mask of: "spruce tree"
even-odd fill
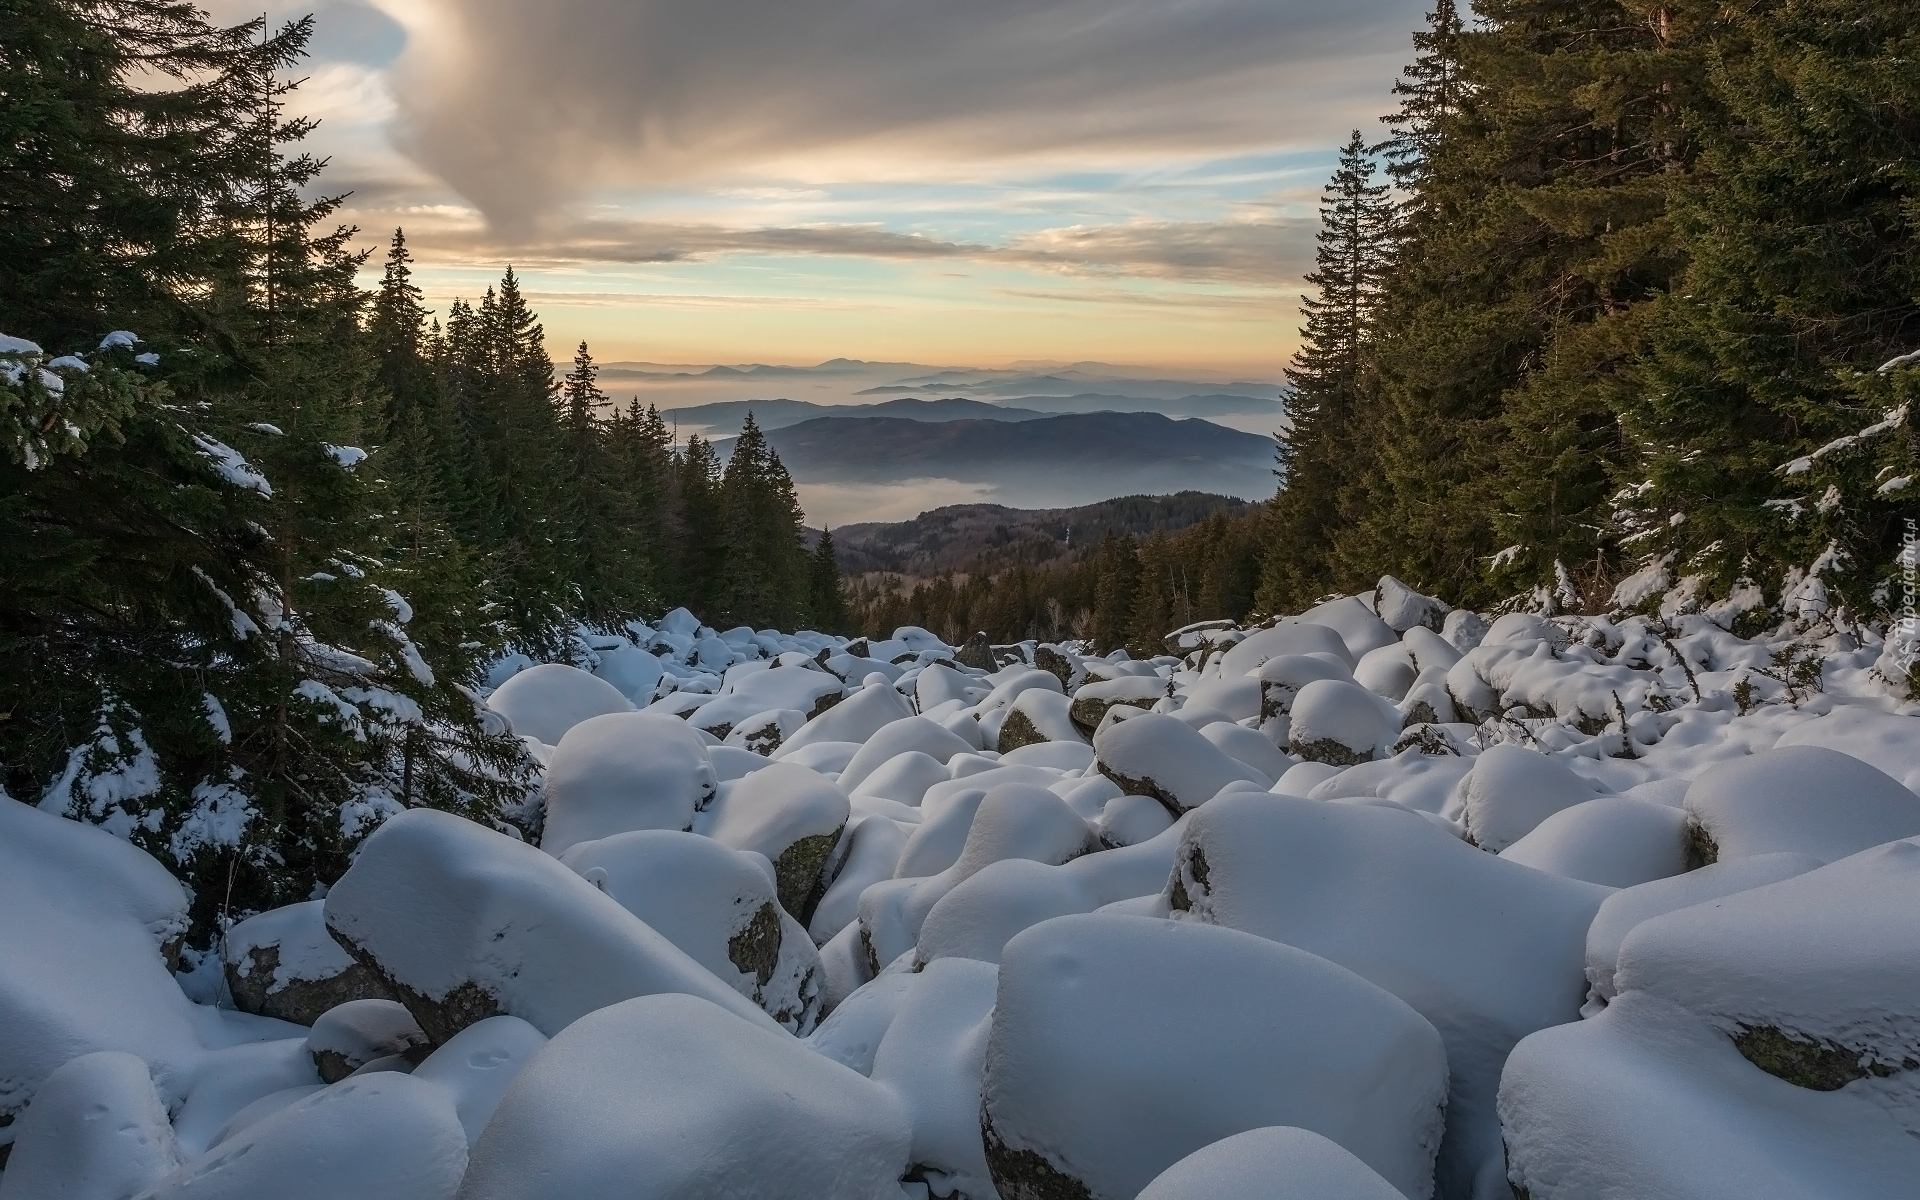
[[[831,529],[824,529],[809,562],[809,623],[820,632],[844,635],[850,631],[845,584],[843,580]]]
[[[563,427],[554,399],[555,389],[541,325],[521,294],[515,274],[509,266],[497,288],[489,289],[475,314],[467,367],[475,387],[476,445],[485,493],[478,499],[481,535],[492,548],[488,597],[516,647],[541,659],[565,658],[572,654],[570,619],[576,600],[572,590],[578,551]]]
[[[1137,542],[1131,534],[1117,535],[1110,530],[1103,537],[1095,553],[1096,586],[1090,624],[1094,653],[1105,654],[1127,645],[1140,571]]]
[[[1180,589],[1180,569],[1165,531],[1154,531],[1138,551],[1139,570],[1127,627],[1126,647],[1133,657],[1146,658],[1163,652],[1165,634],[1186,623],[1187,609]]]
[[[425,354],[427,312],[421,303],[421,292],[411,279],[412,256],[406,247],[403,230],[396,228],[392,237],[381,280],[369,307],[367,333],[374,364],[373,386],[384,396],[384,410],[373,431],[381,441],[389,440],[416,412],[430,428],[438,419],[434,381]]]
[[[1372,466],[1368,435],[1364,434],[1359,385],[1375,312],[1392,255],[1396,226],[1386,184],[1375,183],[1375,164],[1363,138],[1357,129],[1341,152],[1339,166],[1323,194],[1315,271],[1305,277],[1316,292],[1303,301],[1303,341],[1289,368],[1288,431],[1277,436],[1276,471],[1280,488],[1267,509],[1262,570],[1256,604],[1266,612],[1302,607],[1341,573],[1333,555],[1342,505]]]
[[[223,28],[189,5],[108,0],[15,0],[0,11],[0,184],[7,216],[0,223],[0,286],[7,334],[44,344],[58,354],[90,350],[111,328],[136,328],[151,342],[205,330],[190,309],[189,294],[208,279],[224,252],[222,229],[207,219],[211,203],[256,177],[258,154],[253,117],[266,73],[296,56],[311,28],[310,21],[269,32],[262,18]]]
[[[1436,0],[1435,10],[1427,14],[1427,28],[1411,35],[1416,61],[1404,68],[1392,91],[1401,98],[1398,111],[1383,119],[1390,127],[1390,136],[1379,148],[1394,184],[1407,192],[1408,210],[1403,216],[1417,220],[1427,162],[1434,156],[1448,121],[1459,113],[1465,83],[1462,78],[1461,37],[1465,29],[1454,0]]]
[[[612,421],[600,415],[609,402],[597,382],[597,370],[585,341],[579,344],[570,373],[560,383],[558,399],[566,446],[566,477],[556,489],[569,551],[569,575],[580,596],[582,614],[608,628],[633,615],[650,599],[645,584],[646,566],[632,541],[641,516],[624,474],[620,445],[626,436],[616,412]]]
[[[678,544],[674,556],[676,564],[675,595],[680,604],[699,614],[717,613],[727,552],[720,496],[720,466],[710,444],[697,435],[690,435],[685,450],[679,455],[675,473]]]
[[[803,612],[809,589],[809,571],[801,536],[802,516],[790,477],[749,412],[722,476],[719,496],[723,555],[718,582],[717,611],[720,620],[759,627],[792,625]]]

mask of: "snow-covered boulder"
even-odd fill
[[[1257,668],[1253,677],[1260,682],[1262,693],[1261,717],[1266,719],[1289,714],[1300,689],[1310,683],[1320,680],[1352,680],[1351,670],[1340,660],[1325,654],[1281,654],[1268,659]]]
[[[1328,803],[1274,795],[1227,793],[1189,816],[1169,887],[1171,908],[1187,917],[1254,933],[1340,963],[1403,999],[1429,1019],[1446,1041],[1451,1081],[1439,1179],[1443,1194],[1469,1195],[1488,1178],[1499,1179],[1500,1129],[1493,1113],[1499,1073],[1508,1048],[1533,1030],[1577,1019],[1585,992],[1584,937],[1606,889],[1545,874],[1475,849],[1414,813],[1395,808]]]
[[[900,878],[867,888],[859,900],[861,936],[874,972],[913,948],[928,912],[944,895],[991,864],[1010,858],[1025,858],[1051,865],[1065,863],[1096,848],[1090,827],[1056,793],[1030,784],[1010,783],[996,785],[984,793],[968,826],[964,844],[955,862],[930,878]]]
[[[924,713],[950,701],[968,703],[985,695],[987,689],[979,685],[979,677],[962,672],[942,663],[933,663],[924,668],[914,680],[914,695],[918,708]]]
[[[1685,814],[1673,807],[1634,797],[1607,796],[1581,802],[1552,814],[1527,834],[1500,852],[1501,858],[1570,878],[1616,888],[1626,888],[1675,875],[1686,871]]]
[[[1232,758],[1269,779],[1276,780],[1299,761],[1280,750],[1265,734],[1233,722],[1213,722],[1200,728],[1202,737]]]
[[[993,687],[987,696],[978,703],[977,710],[983,714],[1010,708],[1023,693],[1036,689],[1058,694],[1065,694],[1058,678],[1050,672],[1015,664],[990,677]]]
[[[438,1086],[450,1097],[469,1145],[476,1141],[512,1080],[548,1039],[523,1019],[505,1015],[489,1018],[467,1027],[426,1058],[412,1073],[412,1078]]]
[[[392,818],[363,844],[353,864],[325,898],[328,930],[398,994],[436,1046],[482,1018],[515,1014],[550,1036],[584,1014],[634,996],[676,991],[700,996],[770,1029],[778,1029],[770,1017],[604,893],[546,853],[453,815],[414,808]]]
[[[983,1065],[997,987],[997,968],[987,963],[954,957],[928,964],[904,994],[875,1051],[870,1074],[874,1082],[890,1089],[901,1101],[913,1129],[909,1176],[923,1180],[939,1195],[985,1196],[992,1193],[980,1122]]]
[[[706,807],[718,787],[703,742],[684,722],[652,713],[616,713],[587,719],[569,730],[556,749],[545,776],[545,817],[541,847],[557,857],[574,844],[637,829],[689,829],[696,810]]]
[[[1170,827],[1136,844],[1078,857],[1060,865],[1015,858],[993,862],[943,894],[925,916],[916,946],[916,962],[930,963],[945,957],[961,957],[997,963],[1007,942],[1022,931],[1053,917],[1095,911],[1110,904],[1147,898],[1157,903],[1166,883],[1180,836],[1180,828]]]
[[[1914,735],[1914,716],[1883,712],[1863,704],[1839,705],[1823,715],[1796,725],[1782,736],[1775,746],[1821,746],[1850,755],[1876,768],[1905,785],[1909,789],[1920,793],[1920,739]]]
[[[1236,1134],[1195,1151],[1158,1175],[1137,1200],[1222,1200],[1229,1197],[1264,1200],[1402,1200],[1402,1193],[1350,1152],[1324,1136],[1298,1127],[1271,1126]]]
[[[1622,941],[1614,982],[1619,993],[1646,992],[1680,1005],[1731,1037],[1742,1054],[1762,1069],[1804,1087],[1825,1091],[1868,1080],[1864,1091],[1920,1136],[1920,1091],[1908,1086],[1875,1089],[1870,1081],[1920,1069],[1920,841],[1891,842],[1794,877],[1654,917],[1637,925]]]
[[[1398,633],[1377,615],[1367,602],[1356,595],[1327,601],[1304,612],[1298,618],[1301,622],[1326,626],[1337,632],[1355,661],[1373,649],[1391,644],[1398,640]]]
[[[900,878],[921,878],[938,874],[958,860],[980,805],[992,784],[989,780],[985,786],[967,785],[931,790],[921,807],[922,819],[910,832],[890,876]]]
[[[1624,888],[1605,898],[1587,932],[1586,969],[1592,996],[1603,1002],[1615,996],[1614,977],[1621,945],[1628,934],[1640,924],[1655,917],[1790,878],[1823,865],[1820,860],[1804,854],[1778,853],[1718,862],[1685,873]]]
[[[1096,768],[1127,793],[1151,796],[1161,801],[1175,817],[1205,803],[1230,783],[1253,782],[1265,789],[1273,781],[1224,753],[1188,725],[1167,715],[1147,713],[1107,727],[1095,737]]]
[[[305,1037],[291,1037],[229,1046],[208,1053],[197,1065],[183,1102],[172,1110],[174,1130],[183,1159],[196,1157],[256,1121],[323,1088]],[[271,1028],[299,1033],[298,1028],[271,1021]],[[156,1074],[156,1084],[164,1080]]]
[[[652,702],[664,674],[664,665],[657,656],[627,644],[600,651],[592,673],[610,684],[637,707],[643,707]]]
[[[848,796],[837,784],[805,766],[782,761],[722,786],[712,804],[695,819],[694,830],[734,849],[764,855],[774,868],[780,906],[805,925],[827,884],[822,873],[837,847],[851,812]]]
[[[1219,663],[1218,674],[1224,678],[1241,677],[1257,671],[1269,660],[1281,656],[1322,654],[1344,663],[1350,670],[1357,657],[1337,631],[1327,625],[1304,620],[1283,620],[1273,626],[1253,633],[1226,651]]]
[[[932,720],[922,716],[907,716],[892,721],[880,728],[865,740],[841,773],[838,783],[849,791],[856,790],[874,771],[902,754],[919,751],[944,766],[956,755],[973,751],[977,748]]]
[[[1889,776],[1854,757],[1821,746],[1794,745],[1763,751],[1746,758],[1716,764],[1696,777],[1686,794],[1690,859],[1696,864],[1776,852],[1799,852],[1832,861],[1885,842],[1920,835],[1920,798]]]
[[[587,1015],[554,1038],[516,1077],[478,1142],[460,1196],[465,1200],[696,1200],[727,1195],[772,1200],[897,1200],[913,1137],[906,1116],[887,1090],[781,1032],[754,1027],[694,997],[662,995],[626,1001]]]
[[[0,1181],[0,1200],[127,1200],[178,1167],[180,1156],[166,1108],[155,1088],[147,1064],[134,1055],[113,1050],[77,1056],[49,1075],[13,1131],[15,1138]]]
[[[516,735],[532,737],[548,745],[557,745],[571,728],[588,719],[607,714],[631,711],[634,705],[613,684],[579,668],[563,664],[550,663],[533,666],[514,674],[488,696],[486,706],[506,718]]]
[[[1174,819],[1163,804],[1153,797],[1123,795],[1108,801],[1103,807],[1094,829],[1103,845],[1112,848],[1139,844],[1157,836],[1171,826]]]
[[[638,831],[574,846],[560,860],[774,1018],[779,1024],[800,1035],[810,1031],[818,1019],[823,981],[818,952],[803,926],[784,910],[763,859],[706,837],[670,831]]]
[[[421,1061],[428,1052],[426,1035],[404,1004],[388,999],[363,999],[346,1002],[322,1014],[310,1031],[305,1045],[323,1082],[335,1084],[371,1062],[396,1057],[405,1059],[409,1067]]]
[[[859,689],[849,691],[839,703],[811,719],[783,743],[773,756],[784,760],[812,744],[826,742],[845,742],[864,743],[891,722],[915,715],[907,699],[884,678],[876,679],[869,677]]]
[[[1435,598],[1418,593],[1394,576],[1386,575],[1379,580],[1375,593],[1375,606],[1379,617],[1393,632],[1404,635],[1416,627],[1433,631],[1440,629],[1449,610],[1447,605]]]
[[[1044,644],[1035,647],[1033,660],[1036,667],[1054,674],[1060,681],[1064,693],[1070,695],[1086,678],[1086,668],[1079,654],[1069,649]]]
[[[1408,649],[1399,643],[1370,650],[1354,667],[1355,681],[1375,694],[1396,703],[1404,699],[1416,680],[1419,672]]]
[[[424,1200],[452,1200],[467,1164],[467,1141],[448,1095],[441,1089],[399,1072],[378,1072],[349,1078],[299,1100],[247,1127],[138,1194],[137,1200]]]
[[[139,1056],[153,1068],[162,1096],[170,1105],[178,1103],[202,1049],[195,1011],[168,970],[167,958],[187,928],[186,890],[147,854],[103,829],[35,809],[0,794],[0,951],[0,1144],[43,1080],[70,1059],[93,1051],[120,1050]]]
[[[1513,1192],[1539,1200],[1588,1200],[1595,1197],[1673,1197],[1688,1200],[1854,1200],[1911,1195],[1920,1176],[1920,1143],[1856,1086],[1826,1093],[1798,1087],[1770,1076],[1743,1059],[1724,1033],[1678,1005],[1647,993],[1627,993],[1595,1018],[1538,1031],[1516,1046],[1505,1068],[1499,1104]]]
[[[836,677],[820,669],[783,667],[750,670],[754,663],[734,669],[745,673],[736,679],[731,676],[722,693],[687,715],[688,723],[724,739],[742,720],[773,710],[799,710],[808,720],[829,710],[845,696],[845,685]]]
[[[1053,742],[1085,744],[1087,739],[1071,718],[1071,703],[1066,696],[1049,690],[1036,688],[1024,691],[1016,698],[999,724],[994,745],[1003,754],[1028,746]]]
[[[312,1025],[321,1014],[338,1005],[369,998],[392,999],[372,972],[351,958],[326,931],[321,901],[310,901],[264,912],[235,924],[227,932],[222,949],[224,975],[235,1007],[241,1011],[273,1017],[301,1025]]]
[[[1397,715],[1372,693],[1357,683],[1322,679],[1301,686],[1290,707],[1289,751],[1298,758],[1346,767],[1386,755],[1400,731]]]
[[[796,709],[773,709],[745,717],[734,723],[723,739],[723,746],[745,750],[761,757],[768,757],[783,744],[785,740],[805,724],[806,714]]]
[[[866,816],[851,820],[845,835],[845,847],[832,880],[821,897],[808,924],[808,930],[817,945],[823,945],[856,921],[860,896],[868,886],[892,878],[909,836],[902,825],[885,816]]]
[[[1146,710],[1168,696],[1167,682],[1155,676],[1123,676],[1115,679],[1100,680],[1083,684],[1073,693],[1068,713],[1076,728],[1084,735],[1091,736],[1100,728],[1110,709],[1117,705]]]
[[[1441,637],[1453,648],[1463,654],[1478,647],[1490,630],[1490,624],[1479,614],[1467,609],[1455,609],[1446,615],[1441,630]]]
[[[982,1118],[989,1169],[1002,1196],[1078,1196],[1114,1200],[1135,1196],[1163,1171],[1201,1147],[1249,1129],[1283,1124],[1310,1129],[1344,1146],[1413,1200],[1429,1197],[1446,1093],[1446,1056],[1434,1028],[1399,1000],[1355,975],[1311,954],[1236,931],[1139,917],[1092,914],[1048,920],[1013,939],[1005,949],[986,1061]]]
[[[1417,748],[1407,748],[1392,757],[1343,769],[1321,779],[1302,792],[1293,790],[1291,778],[1284,787],[1277,784],[1274,791],[1319,800],[1376,797],[1422,812],[1438,814],[1445,806],[1462,778],[1470,769],[1474,760],[1442,754],[1424,754]],[[1326,764],[1303,764],[1297,771],[1309,766],[1327,770]]]
[[[1442,815],[1463,824],[1471,840],[1482,849],[1498,853],[1523,838],[1554,813],[1595,799],[1598,789],[1555,758],[1525,747],[1503,742],[1488,749],[1475,760],[1472,768],[1460,781]]]
[[[846,741],[813,742],[789,755],[782,755],[777,751],[767,756],[777,761],[787,762],[822,773],[836,776],[844,770],[861,747],[861,743]]]
[[[1402,633],[1400,644],[1409,655],[1417,672],[1439,671],[1442,675],[1463,657],[1462,653],[1443,638],[1426,627],[1417,626]]]
[[[924,972],[898,970],[884,973],[854,989],[812,1033],[802,1040],[813,1050],[863,1075],[871,1076],[878,1048],[904,1001],[923,979]]]
[[[887,799],[912,807],[919,807],[927,790],[950,779],[950,773],[946,765],[925,752],[910,751],[894,756],[865,777],[853,790],[853,795]]]
[[[1215,711],[1231,722],[1260,717],[1262,708],[1262,685],[1256,675],[1242,675],[1207,680],[1186,691],[1184,708]]]

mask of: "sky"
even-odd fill
[[[1085,360],[1276,381],[1297,343],[1302,276],[1311,266],[1318,196],[1339,145],[1355,127],[1376,138],[1424,0],[649,0],[330,0],[266,8],[273,20],[313,11],[317,29],[292,107],[322,121],[307,148],[330,159],[324,190],[351,193],[342,215],[374,243],[403,226],[430,306],[477,295],[512,262],[562,358],[583,338],[599,360],[674,364],[813,363],[836,357],[970,367]],[[216,18],[243,21],[261,6],[212,0]]]

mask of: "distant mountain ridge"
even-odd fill
[[[906,398],[871,404],[834,405],[788,399],[729,401],[664,410],[665,419],[720,430],[737,431],[750,411],[763,429],[778,429],[816,418],[884,417],[935,422],[964,419],[1023,421],[1051,415],[1044,411],[959,398],[931,400]]]
[[[973,419],[928,421],[897,417],[817,417],[767,431],[767,437],[798,484],[866,485],[944,479],[978,484],[1019,507],[1067,507],[1121,494],[1159,494],[1201,490],[1257,500],[1272,493],[1273,440],[1194,418],[1175,420],[1154,412],[1098,412],[1038,416],[1019,421]],[[714,446],[723,457],[731,452],[732,439],[719,439]]]
[[[668,421],[700,426],[716,431],[736,432],[750,410],[763,430],[779,429],[815,419],[842,419],[882,417],[931,422],[971,419],[997,421],[1026,421],[1048,416],[1106,412],[1162,414],[1172,418],[1202,418],[1238,415],[1267,415],[1278,425],[1284,418],[1284,407],[1279,401],[1231,395],[1193,395],[1170,401],[1093,393],[1070,396],[1027,396],[1000,403],[957,397],[938,399],[903,398],[868,404],[825,404],[787,399],[726,401],[668,409],[662,413]]]

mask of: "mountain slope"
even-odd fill
[[[749,411],[764,430],[779,429],[817,418],[891,417],[924,422],[939,422],[968,419],[999,421],[1023,421],[1050,415],[1047,411],[958,398],[931,400],[904,398],[869,404],[836,405],[786,399],[727,401],[665,410],[663,416],[669,421],[721,431],[737,432]]]

